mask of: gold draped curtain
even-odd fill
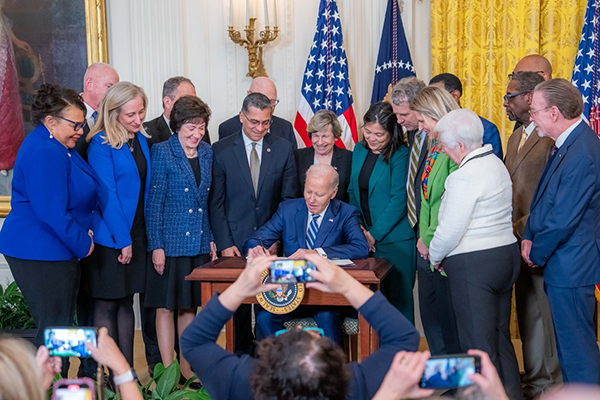
[[[431,0],[432,69],[433,75],[448,71],[458,76],[463,84],[462,106],[472,110],[495,123],[499,129],[504,147],[514,124],[507,119],[503,105],[503,99],[508,81],[507,74],[511,72],[519,59],[528,54],[540,54],[548,58],[553,67],[553,76],[570,79],[580,37],[587,0]]]

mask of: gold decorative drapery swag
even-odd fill
[[[581,33],[587,0],[431,0],[432,69],[433,75],[449,71],[458,76],[463,84],[462,106],[472,110],[495,123],[499,129],[504,146],[515,125],[507,119],[503,105],[503,99],[508,81],[507,77],[519,59],[528,54],[541,54],[549,60],[553,68],[553,76],[570,79]]]

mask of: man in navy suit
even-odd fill
[[[357,210],[348,204],[335,199],[339,183],[339,175],[331,165],[314,164],[307,171],[304,198],[285,201],[279,205],[277,211],[269,221],[252,235],[244,244],[244,252],[251,258],[266,254],[267,250],[263,246],[269,247],[281,238],[283,245],[283,255],[291,259],[305,259],[307,254],[316,253],[329,258],[348,259],[359,259],[368,257],[368,244],[360,226]],[[284,328],[283,322],[308,313],[315,318],[318,326],[323,329],[326,335],[341,345],[341,329],[339,313],[322,307],[307,307],[285,315],[276,315],[264,310],[256,310],[257,331],[260,331],[262,337],[267,337]]]
[[[459,106],[461,106],[460,101],[462,94],[462,83],[458,77],[449,73],[443,73],[433,77],[428,84],[432,86],[437,86],[444,89],[450,93]],[[480,119],[484,127],[483,144],[491,144],[493,149],[494,154],[502,160],[503,158],[503,151],[499,131],[496,125],[490,121],[480,116]]]
[[[571,83],[563,79],[553,79],[537,84],[533,95],[530,112],[531,118],[542,134],[555,140],[555,146],[551,149],[549,159],[532,200],[529,219],[522,237],[522,257],[530,267],[544,267],[544,282],[555,330],[558,355],[565,383],[572,382],[600,384],[600,353],[596,342],[593,318],[595,302],[594,284],[600,283],[600,141],[597,136],[580,118],[583,108],[582,96]]]
[[[241,256],[242,245],[255,231],[269,220],[282,201],[295,198],[297,191],[297,178],[292,146],[287,141],[268,133],[272,116],[272,105],[268,97],[259,93],[251,93],[245,99],[238,117],[242,127],[238,132],[213,144],[213,182],[211,190],[209,214],[213,233],[216,245],[222,256]],[[237,350],[248,352],[252,345],[249,306],[242,306],[233,317],[236,325],[235,340]]]
[[[259,93],[263,94],[269,98],[274,113],[275,108],[279,101],[277,97],[277,90],[275,85],[272,80],[266,77],[259,77],[254,78],[246,94]],[[269,132],[274,135],[282,138],[286,140],[291,144],[294,151],[297,149],[297,142],[292,124],[288,121],[272,114],[272,122],[269,128]],[[241,127],[239,116],[236,115],[221,123],[218,128],[219,140],[232,135],[239,131]]]

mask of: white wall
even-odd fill
[[[247,51],[230,40],[227,34],[229,15],[229,0],[107,0],[110,63],[117,69],[122,80],[129,80],[143,87],[150,99],[147,119],[153,118],[161,113],[161,90],[163,81],[173,75],[185,75],[195,83],[199,96],[209,104],[213,113],[209,127],[213,140],[216,140],[218,124],[238,112],[251,79],[245,76],[248,66]],[[266,71],[276,84],[280,101],[275,113],[293,122],[296,113],[303,73],[313,36],[319,4],[319,0],[277,0],[280,37],[265,47],[264,59]],[[355,98],[355,112],[359,121],[369,105],[372,87],[374,66],[377,56],[387,0],[336,0],[340,11],[345,46],[348,58],[351,84]],[[429,0],[404,0],[402,17],[414,64],[420,78],[429,79],[431,75],[430,21]],[[240,31],[245,20],[245,0],[233,0],[234,27]],[[259,27],[264,25],[263,1],[255,0]],[[271,7],[274,0],[267,0]],[[271,9],[271,22],[274,17]]]

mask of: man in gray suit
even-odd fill
[[[553,139],[539,136],[535,124],[530,121],[530,109],[533,92],[536,85],[544,81],[544,77],[535,72],[520,72],[513,75],[509,82],[504,100],[504,106],[510,120],[522,123],[508,139],[505,162],[513,184],[513,219],[515,235],[520,240],[527,221],[533,196],[548,159],[549,152],[554,143]],[[521,258],[521,272],[515,284],[515,295],[518,323],[522,344],[525,374],[522,380],[525,399],[537,397],[545,389],[561,382],[561,372],[556,351],[555,337],[547,297],[544,291],[543,268],[530,268]]]

